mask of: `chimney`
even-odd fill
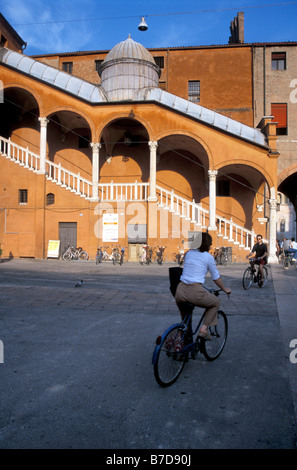
[[[243,44],[244,42],[244,12],[238,12],[237,17],[236,16],[232,22],[231,20],[230,31],[231,35],[229,38],[229,44]]]

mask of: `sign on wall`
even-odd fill
[[[103,230],[102,241],[105,242],[118,242],[118,214],[114,213],[107,213],[103,214]]]
[[[47,259],[48,258],[59,258],[60,240],[49,240],[48,245]]]

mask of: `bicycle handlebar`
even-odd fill
[[[203,286],[208,292],[212,293],[217,296],[219,296],[220,292],[224,292],[227,296],[228,294],[228,297],[231,295],[226,293],[222,290],[224,289],[213,289],[207,288],[204,284]]]

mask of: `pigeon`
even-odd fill
[[[75,287],[81,287],[83,284],[83,280],[78,281],[75,285]]]

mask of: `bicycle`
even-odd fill
[[[165,330],[163,334],[157,337],[154,351],[152,361],[155,379],[160,386],[165,387],[172,385],[177,380],[190,356],[194,361],[200,351],[208,361],[213,361],[219,357],[223,350],[227,341],[228,329],[228,322],[226,314],[221,310],[217,310],[218,322],[216,326],[210,326],[208,330],[212,339],[208,340],[199,336],[199,331],[205,316],[204,312],[194,331],[192,325],[192,316],[195,305],[184,301],[184,319],[179,323],[174,324]],[[218,297],[220,290],[204,288]]]
[[[262,278],[260,270],[260,269],[259,265],[257,270],[255,267],[254,261],[256,261],[260,259],[261,258],[250,258],[249,261],[250,265],[244,272],[242,280],[243,287],[246,291],[247,290],[251,287],[252,283],[258,283],[259,287],[261,288],[265,287],[266,284],[268,279],[268,271],[266,267],[267,266],[263,266],[263,278]]]
[[[294,253],[286,251],[283,255],[282,253],[282,266],[285,270],[286,269],[290,268],[288,267],[293,265],[296,270],[297,268],[297,262],[293,261],[294,255]]]
[[[72,259],[75,260],[88,260],[88,253],[85,251],[80,247],[74,248],[74,246],[70,246],[70,244],[64,253],[63,252],[62,259],[67,261]]]
[[[157,251],[157,263],[160,265],[162,265],[163,261],[163,257],[165,249],[165,247],[163,246],[161,247],[159,247]]]
[[[102,262],[103,252],[101,248],[99,247],[98,246],[95,259],[96,263],[96,265]]]
[[[176,260],[179,266],[182,266],[184,262],[185,253],[183,249],[180,249],[178,253],[177,255],[176,253]]]
[[[216,263],[216,265],[221,265],[226,266],[228,261],[228,257],[227,252],[224,248],[221,249],[216,249],[213,255]]]

